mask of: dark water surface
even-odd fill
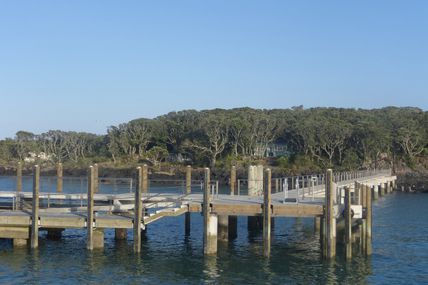
[[[86,230],[66,230],[61,241],[47,240],[43,231],[40,235],[40,246],[38,250],[22,249],[13,249],[9,240],[0,240],[0,284],[205,284],[390,284],[428,284],[428,195],[394,193],[374,203],[373,256],[366,258],[357,253],[351,262],[345,262],[343,247],[338,244],[338,257],[331,262],[321,261],[318,234],[313,231],[313,219],[277,218],[273,232],[272,255],[269,259],[262,257],[262,246],[261,233],[249,234],[246,227],[246,218],[239,218],[238,223],[238,239],[228,243],[219,243],[218,257],[204,257],[202,253],[202,216],[192,213],[192,227],[190,236],[184,236],[184,217],[166,218],[150,225],[143,242],[141,256],[136,256],[132,250],[132,232],[128,230],[128,241],[115,242],[113,230],[106,230],[104,250],[91,252],[86,251]]]

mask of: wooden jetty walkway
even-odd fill
[[[183,179],[184,191],[177,193],[149,192],[148,167],[145,165],[136,169],[137,178],[134,193],[112,194],[99,193],[98,165],[89,167],[87,182],[87,193],[77,194],[62,193],[63,182],[62,165],[58,164],[57,193],[41,192],[40,185],[40,166],[34,166],[32,192],[22,192],[22,169],[18,166],[16,191],[0,191],[0,198],[4,207],[0,212],[0,238],[13,239],[14,246],[25,246],[38,247],[39,231],[48,231],[48,237],[60,238],[63,230],[74,228],[87,229],[87,248],[91,250],[104,247],[104,229],[115,229],[115,239],[127,239],[127,229],[133,229],[134,252],[141,252],[141,234],[148,225],[166,217],[185,215],[185,233],[190,234],[190,213],[201,213],[204,217],[204,232],[203,237],[205,254],[216,254],[218,239],[226,240],[237,236],[237,216],[248,216],[248,226],[263,232],[264,256],[270,256],[271,224],[274,217],[313,217],[315,227],[320,233],[320,244],[324,258],[333,258],[336,254],[336,244],[339,232],[343,233],[340,238],[346,243],[346,258],[352,258],[352,244],[358,241],[364,253],[370,255],[372,251],[371,245],[373,220],[372,213],[372,200],[389,193],[395,188],[396,177],[392,175],[390,170],[335,173],[328,169],[325,174],[296,177],[284,177],[272,178],[270,170],[260,166],[249,168],[247,179],[237,179],[235,166],[231,168],[230,179],[230,193],[219,195],[218,182],[211,182],[210,170],[205,168],[202,193],[192,193],[192,169],[188,165],[185,179]],[[242,194],[240,183],[248,185],[247,193]]]

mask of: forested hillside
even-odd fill
[[[279,167],[293,171],[305,169],[318,170],[330,166],[340,169],[371,168],[389,165],[414,168],[426,168],[425,162],[428,155],[428,113],[416,108],[398,108],[392,107],[371,110],[330,108],[311,108],[295,107],[291,109],[260,110],[245,108],[227,110],[219,109],[199,111],[189,110],[174,112],[152,119],[138,119],[108,128],[105,135],[53,130],[38,135],[27,131],[18,131],[15,137],[0,141],[0,160],[3,165],[12,165],[19,161],[25,161],[29,164],[34,163],[51,164],[62,162],[77,166],[92,162],[102,162],[114,165],[131,165],[145,161],[157,166],[164,162],[171,164],[191,164],[198,166],[220,167],[232,163],[247,163],[257,160],[264,160]],[[282,150],[281,154],[274,153],[274,147]]]

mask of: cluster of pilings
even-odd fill
[[[87,199],[87,221],[85,225],[87,232],[87,249],[91,250],[104,247],[104,229],[96,228],[94,220],[95,215],[94,206],[94,194],[99,191],[98,165],[96,164],[88,168]],[[148,166],[144,165],[137,168],[137,175],[135,191],[134,219],[133,220],[134,252],[140,252],[141,248],[141,234],[145,228],[142,221],[144,210],[142,199],[142,193],[147,193],[148,189]],[[31,214],[30,243],[31,248],[38,248],[39,242],[39,208],[40,180],[40,166],[36,164],[33,168],[33,178]],[[64,228],[47,228],[47,238],[56,239],[60,239]],[[62,172],[63,168],[60,162],[57,169],[57,192],[62,192],[63,185],[62,180],[63,177]],[[115,240],[127,239],[127,229],[123,228],[115,228]],[[22,166],[18,163],[17,174],[17,192],[22,192]],[[13,241],[14,246],[18,247],[27,245],[27,239],[19,238],[14,238]],[[19,209],[18,206],[13,208]]]
[[[395,186],[395,179],[374,179],[364,180],[364,174],[358,173],[334,174],[330,168],[320,178],[325,184],[325,199],[323,216],[314,217],[315,221],[315,227],[320,233],[320,240],[322,256],[327,259],[335,258],[338,232],[343,228],[343,240],[346,246],[346,256],[349,260],[352,256],[353,244],[358,243],[363,253],[369,256],[372,252],[372,201],[391,192]],[[237,237],[237,217],[232,210],[228,215],[219,215],[212,211],[211,175],[209,168],[204,168],[204,176],[202,210],[204,231],[203,236],[203,249],[205,254],[210,255],[217,253],[217,244],[218,240],[226,241]],[[265,256],[269,256],[271,247],[272,209],[272,177],[271,170],[252,166],[248,172],[248,195],[263,196],[262,214],[257,216],[248,216],[248,230],[261,230],[263,237],[263,252]],[[94,193],[99,191],[98,164],[88,168],[87,217],[86,227],[87,233],[87,248],[91,250],[104,247],[104,230],[95,226]],[[141,252],[141,236],[145,229],[144,218],[145,209],[142,200],[142,194],[148,192],[148,168],[146,164],[136,169],[135,201],[133,216],[133,232],[134,252]],[[32,219],[30,240],[32,248],[38,248],[39,215],[40,167],[36,165],[33,171]],[[236,195],[237,178],[236,167],[232,165],[230,173],[230,195]],[[192,167],[187,165],[185,180],[185,195],[191,194],[192,184]],[[63,182],[63,166],[58,163],[57,174],[57,192],[62,192]],[[17,170],[17,192],[22,191],[22,167],[19,163]],[[115,239],[127,239],[127,230],[124,228],[115,228]],[[189,210],[185,215],[185,235],[190,235],[191,215]],[[48,236],[60,237],[63,228],[47,229]],[[25,244],[23,240],[17,238],[14,244],[19,245]],[[277,179],[275,185],[276,190],[282,189]],[[346,182],[344,186],[338,187],[340,182]],[[291,180],[296,182],[298,179]]]
[[[358,243],[360,252],[368,256],[372,254],[372,230],[373,224],[372,205],[372,201],[392,192],[395,188],[395,179],[378,181],[376,179],[372,181],[355,181],[353,185],[340,188],[333,181],[333,177],[332,170],[327,170],[326,174],[325,199],[324,217],[321,220],[320,234],[322,254],[327,260],[336,257],[336,248],[338,227],[344,235],[342,241],[345,243],[346,258],[351,260],[352,254],[353,244]],[[356,212],[360,212],[361,217],[355,217]]]

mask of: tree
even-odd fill
[[[154,146],[146,152],[146,156],[149,161],[153,163],[153,165],[158,166],[160,162],[164,161],[168,156],[169,155],[168,150],[164,147],[158,146]]]
[[[188,146],[192,148],[200,151],[208,155],[210,162],[211,168],[214,168],[216,163],[217,157],[222,154],[225,149],[226,145],[228,141],[228,125],[226,122],[225,118],[211,115],[208,115],[201,120],[199,127],[195,132],[192,140],[188,142]]]

